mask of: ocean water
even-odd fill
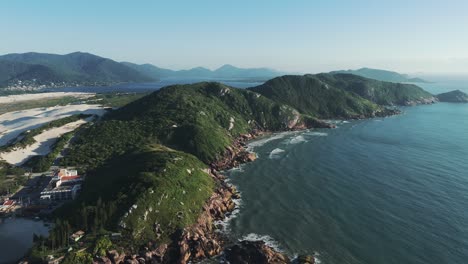
[[[228,223],[228,233],[235,239],[249,239],[268,238],[270,243],[290,255],[316,253],[322,263],[468,263],[468,104],[437,103],[439,104],[402,108],[404,114],[392,117],[338,123],[338,129],[284,133],[254,141],[250,148],[258,154],[259,160],[228,172],[229,180],[236,185],[242,194],[242,200],[238,214]],[[465,89],[462,82],[444,84],[440,82],[420,85],[434,93],[455,89]]]

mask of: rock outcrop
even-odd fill
[[[285,255],[278,252],[261,241],[242,241],[240,243],[230,247],[225,250],[225,258],[229,263],[234,264],[248,264],[252,263],[261,264],[268,264],[273,263],[277,264],[286,263],[291,263],[290,259]]]
[[[179,251],[180,256],[177,263],[197,262],[209,257],[217,256],[222,252],[225,239],[222,234],[218,232],[214,232],[214,221],[223,220],[227,214],[233,211],[235,207],[235,204],[232,198],[238,198],[239,196],[235,188],[229,185],[223,181],[224,177],[216,171],[212,171],[212,175],[220,184],[217,190],[208,201],[204,207],[202,213],[199,217],[197,223],[189,227],[184,229],[183,233],[178,243]]]
[[[423,104],[433,104],[439,101],[439,99],[435,97],[431,97],[429,98],[422,98],[414,100],[408,100],[403,102],[402,105],[407,106],[413,106]]]

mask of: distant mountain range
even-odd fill
[[[401,74],[396,72],[377,69],[365,68],[354,70],[347,70],[333,71],[329,73],[333,74],[342,73],[352,74],[364,77],[381,81],[400,83],[408,82],[417,83],[426,83],[427,81],[420,78],[412,78],[405,74]]]
[[[182,78],[190,77],[205,78],[234,79],[258,79],[265,80],[285,74],[286,73],[266,68],[240,68],[227,64],[213,71],[202,67],[198,67],[187,70],[179,70],[177,71],[168,69],[160,68],[151,64],[144,64],[140,65],[123,61],[122,64],[128,66],[153,78],[181,77]]]
[[[162,68],[149,64],[144,64],[140,65],[127,62],[118,62],[91,54],[81,52],[77,52],[64,55],[38,53],[30,52],[32,53],[14,54],[9,54],[0,56],[0,87],[14,89],[32,89],[44,87],[84,86],[85,85],[94,86],[109,85],[119,83],[133,83],[152,82],[166,77],[189,78],[193,77],[201,78],[246,79],[265,80],[284,74],[277,71],[265,68],[244,69],[235,67],[231,65],[225,65],[214,71],[205,68],[199,67],[188,70],[182,70],[176,71]]]
[[[0,56],[0,87],[25,87],[52,86],[79,85],[104,85],[113,83],[130,82],[147,82],[155,80],[142,73],[115,61],[87,53],[76,52],[64,55],[37,53],[11,54]]]

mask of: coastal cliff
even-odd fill
[[[215,222],[224,219],[236,206],[234,200],[240,197],[235,188],[224,182],[221,171],[255,160],[255,155],[246,151],[246,142],[265,133],[316,128],[334,128],[333,124],[322,121],[321,118],[350,118],[359,119],[399,114],[398,110],[379,105],[350,92],[335,89],[325,92],[327,96],[318,99],[304,87],[292,86],[296,97],[301,97],[300,102],[292,99],[276,100],[274,96],[266,96],[253,91],[233,88],[222,84],[205,82],[191,85],[177,85],[164,88],[110,113],[99,122],[82,131],[71,144],[68,154],[62,161],[62,165],[72,165],[88,172],[81,196],[70,205],[58,211],[56,215],[74,229],[97,234],[101,231],[121,232],[122,237],[105,250],[106,254],[93,258],[97,263],[120,262],[111,259],[123,260],[129,263],[144,262],[155,263],[182,263],[195,262],[227,252],[226,245],[231,244],[217,229]],[[245,247],[248,252],[254,247],[257,251],[276,256],[266,259],[284,259],[286,264],[290,261],[287,257],[259,244],[235,243],[229,256]],[[327,111],[327,115],[317,114],[311,104],[319,100],[325,100],[324,105],[333,106],[334,111]],[[73,252],[66,255],[65,260],[78,256]],[[46,239],[44,246],[52,246],[55,242]],[[40,257],[40,250],[33,250],[33,256]],[[331,99],[342,97],[346,104]],[[93,251],[92,247],[83,249],[85,253]],[[310,103],[304,103],[308,97]]]

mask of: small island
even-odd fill
[[[437,97],[440,102],[460,103],[468,103],[468,94],[465,93],[459,90],[455,90],[449,92],[438,94]]]

